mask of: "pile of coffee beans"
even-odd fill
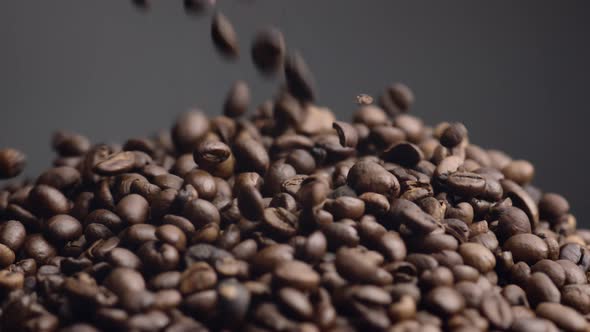
[[[484,149],[470,142],[467,129],[462,123],[442,123],[431,127],[409,114],[415,95],[403,84],[392,84],[376,99],[361,93],[351,122],[339,121],[329,109],[314,104],[317,84],[299,52],[288,52],[282,33],[274,27],[259,32],[250,48],[254,64],[265,76],[283,72],[285,80],[275,98],[253,108],[249,86],[238,80],[229,91],[221,116],[209,117],[197,108],[180,115],[170,129],[148,137],[132,137],[121,145],[92,143],[83,135],[62,131],[55,134],[51,143],[58,157],[38,178],[11,182],[0,189],[0,331],[299,331],[303,332],[334,331],[590,331],[590,287],[588,280],[590,264],[590,231],[578,229],[567,200],[557,193],[544,192],[533,185],[534,167],[528,161],[513,159],[501,151]],[[212,39],[222,56],[233,57],[240,55],[235,31],[228,18],[217,12],[212,19]],[[23,170],[26,156],[12,148],[0,150],[0,178],[13,178]],[[186,6],[202,6],[207,1],[185,1]]]

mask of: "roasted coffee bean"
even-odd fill
[[[339,274],[353,282],[369,283],[381,285],[390,283],[392,279],[391,275],[366,258],[363,254],[354,249],[342,248],[337,251],[335,263]]]
[[[539,272],[535,272],[537,273],[532,273],[526,284],[526,290],[529,301],[531,305],[535,306],[542,302],[554,302],[559,303],[561,298],[560,291],[546,274]]]
[[[37,185],[29,192],[28,201],[33,208],[33,212],[41,217],[49,217],[58,214],[65,214],[70,210],[70,205],[67,199],[62,192],[52,187],[45,185]]]
[[[581,314],[570,308],[557,303],[552,303],[546,302],[540,304],[536,309],[536,314],[540,317],[545,318],[551,321],[560,328],[567,331],[584,331],[588,329],[588,324],[585,318]]]
[[[178,264],[180,260],[180,256],[178,250],[172,245],[158,241],[147,241],[139,249],[137,253],[144,265],[148,270],[163,271],[173,270]]]
[[[197,262],[197,263],[190,265],[182,274],[179,287],[180,291],[184,294],[191,294],[200,291],[208,289],[213,288],[217,281],[217,276],[215,272],[211,266],[204,262]]]
[[[175,125],[172,130],[172,138],[177,148],[184,152],[192,152],[192,151],[200,139],[208,132],[210,124],[209,120],[204,113],[198,110],[193,110],[182,114],[178,117]],[[188,159],[192,162],[192,156]],[[181,176],[183,174],[177,174]]]
[[[509,303],[499,294],[495,292],[491,292],[484,295],[481,304],[481,311],[484,317],[488,319],[492,325],[500,329],[508,329],[512,325],[513,321],[513,315]]]
[[[106,278],[104,282],[104,285],[117,295],[122,296],[127,293],[132,292],[139,292],[144,291],[146,287],[144,278],[140,273],[132,269],[126,268],[114,268]]]
[[[463,243],[459,248],[459,252],[464,260],[465,264],[472,266],[477,269],[481,273],[485,273],[490,271],[494,269],[496,264],[496,260],[494,254],[487,248],[480,244],[476,243]]]
[[[548,248],[546,243],[542,239],[535,235],[531,234],[518,234],[511,237],[504,243],[503,248],[511,252],[515,262],[523,261],[529,264],[533,264],[540,260],[547,258],[548,254]]]
[[[245,318],[249,308],[251,297],[249,290],[245,286],[238,282],[233,280],[225,280],[218,285],[218,303],[220,314],[224,319],[224,326],[233,327],[237,327]]]
[[[100,162],[94,167],[94,171],[102,175],[116,175],[128,172],[134,168],[136,164],[135,153],[131,151],[123,151],[110,156],[105,160]]]
[[[24,226],[21,222],[14,220],[11,220],[0,223],[0,243],[6,246],[15,252],[19,251],[25,241],[26,235],[26,230]]]
[[[293,260],[294,261],[285,262],[280,264],[275,268],[273,276],[278,284],[299,289],[305,291],[313,291],[319,286],[320,280],[319,274],[312,269],[309,265],[299,261]]]
[[[570,207],[568,201],[562,196],[558,194],[554,193],[545,193],[539,202],[539,213],[541,218],[548,220],[554,220],[559,217],[568,213]]]
[[[216,2],[215,0],[183,0],[184,7],[186,12],[190,14],[199,14],[214,6]]]
[[[500,239],[509,239],[512,235],[520,234],[531,233],[531,224],[527,215],[521,210],[515,207],[508,207],[501,210],[498,219],[498,223],[496,231]]]
[[[69,241],[73,240],[77,238],[81,235],[83,231],[82,226],[78,220],[68,215],[56,215],[47,221],[47,230],[49,237],[56,241]]]
[[[214,15],[211,27],[211,36],[214,43],[219,52],[226,56],[231,57],[238,57],[239,51],[237,36],[232,24],[226,16],[218,12]]]
[[[218,224],[220,221],[220,216],[219,212],[214,205],[207,201],[200,199],[195,199],[190,201],[184,206],[182,214],[196,226],[194,227],[201,227],[209,223],[214,223]]]
[[[32,234],[27,236],[23,246],[24,252],[26,256],[32,258],[39,264],[48,262],[51,258],[55,257],[57,253],[55,248],[40,234]]]
[[[23,170],[26,164],[26,157],[23,153],[18,150],[11,148],[0,149],[0,179],[12,178],[20,174]]]
[[[405,84],[401,83],[395,83],[390,85],[381,96],[379,100],[380,105],[391,115],[395,115],[401,112],[407,112],[414,102],[414,95],[412,91]]]
[[[245,138],[247,139],[238,140],[235,144],[233,148],[237,161],[237,167],[243,172],[256,172],[260,174],[264,174],[270,165],[270,161],[268,153],[262,144],[252,138]]]
[[[548,259],[544,259],[539,261],[531,267],[531,273],[537,272],[541,272],[546,274],[553,282],[560,289],[564,284],[566,280],[566,274],[563,267],[554,261]]]
[[[240,80],[235,82],[234,82],[226,98],[224,106],[224,114],[229,117],[235,118],[240,116],[247,112],[251,99],[250,94],[250,90],[246,82]]]
[[[413,167],[421,161],[424,157],[423,153],[419,147],[413,144],[406,142],[402,142],[394,145],[389,148],[384,152],[383,159],[390,162],[396,163],[409,168]]]
[[[118,247],[120,248],[115,248],[108,252],[107,257],[107,261],[112,265],[116,267],[121,267],[133,269],[138,270],[140,269],[142,264],[140,259],[131,251],[127,249]]]
[[[467,134],[467,129],[463,124],[459,123],[451,123],[442,133],[440,139],[440,143],[444,146],[448,148],[453,148],[458,145],[466,138]]]
[[[451,287],[443,287],[445,286],[435,288],[428,293],[426,298],[426,302],[433,311],[442,315],[451,315],[456,313],[462,310],[465,305],[465,301],[462,295]]]
[[[131,194],[122,198],[116,206],[115,211],[119,217],[128,224],[139,224],[146,223],[149,215],[149,204],[145,198],[137,194]]]
[[[336,131],[338,135],[340,143],[343,147],[353,147],[353,148],[357,146],[359,140],[357,131],[352,125],[345,122],[335,121],[332,126]]]
[[[580,267],[583,271],[587,271],[590,266],[590,251],[584,247],[574,243],[569,243],[561,247],[560,250],[559,258],[571,261]]]
[[[358,193],[361,194],[365,192],[376,192],[391,197],[396,197],[400,191],[400,186],[396,177],[377,163],[370,161],[362,161],[355,164],[349,171],[347,179],[348,184]]]
[[[529,162],[525,160],[514,160],[509,163],[503,168],[502,167],[502,172],[507,179],[515,182],[520,185],[523,185],[528,183],[533,179],[535,171],[533,165]]]
[[[283,64],[286,51],[286,47],[283,35],[277,28],[267,28],[266,29],[258,32],[252,46],[251,53],[253,61],[257,68],[263,73],[267,74],[276,72]]]
[[[411,229],[420,233],[427,234],[438,228],[438,223],[432,216],[424,212],[414,203],[404,199],[397,199],[392,202],[390,210],[390,214],[393,219],[405,225]]]
[[[444,180],[445,185],[449,188],[450,191],[458,195],[466,197],[472,197],[480,195],[484,193],[486,185],[486,181],[484,177],[475,173],[463,172],[456,172],[448,175]]]

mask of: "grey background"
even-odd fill
[[[141,136],[169,126],[179,112],[196,105],[213,114],[218,114],[224,97],[233,79],[244,79],[251,83],[257,103],[272,95],[278,83],[259,78],[250,62],[249,43],[257,29],[269,25],[279,25],[285,34],[289,47],[302,50],[320,85],[320,103],[330,106],[342,118],[348,119],[354,108],[353,99],[360,92],[375,94],[392,81],[402,81],[411,86],[418,98],[413,113],[433,124],[443,120],[462,121],[469,127],[472,141],[483,146],[503,149],[515,157],[528,159],[536,165],[536,183],[546,190],[560,192],[570,200],[579,223],[588,225],[587,195],[589,184],[587,141],[588,76],[590,72],[589,1],[320,1],[314,0],[220,1],[219,7],[233,22],[241,38],[242,58],[236,63],[228,63],[217,55],[209,39],[209,16],[189,17],[183,12],[181,1],[155,1],[151,13],[138,13],[127,0],[101,1],[61,0],[57,1],[1,1],[0,7],[0,146],[13,146],[26,151],[30,161],[26,174],[33,175],[49,164],[52,156],[48,141],[53,130],[61,128],[83,132],[95,141],[120,141],[128,137]]]

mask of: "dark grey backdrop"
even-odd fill
[[[590,1],[374,1],[278,0],[256,1],[221,0],[219,8],[236,24],[244,57],[237,64],[228,64],[217,55],[209,40],[209,17],[190,18],[184,14],[180,1],[154,0],[153,10],[145,15],[135,11],[127,0],[96,1],[62,0],[58,1],[1,1],[0,10],[0,146],[17,146],[29,155],[28,175],[33,175],[50,163],[51,156],[48,140],[52,131],[59,128],[80,131],[95,140],[119,140],[148,133],[170,125],[175,115],[193,105],[198,105],[211,114],[219,113],[223,98],[233,79],[244,79],[252,84],[256,103],[273,93],[276,83],[258,78],[248,56],[249,42],[258,28],[271,24],[281,26],[290,47],[302,50],[320,85],[320,102],[332,107],[341,118],[350,118],[354,98],[359,92],[375,93],[392,81],[403,81],[412,87],[417,97],[414,112],[431,124],[444,120],[462,121],[469,127],[471,140],[484,146],[503,149],[515,157],[533,161],[537,171],[536,183],[545,189],[562,193],[570,200],[580,223],[588,225],[587,195],[590,182],[587,147],[588,76],[590,72]]]

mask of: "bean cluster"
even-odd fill
[[[544,192],[531,184],[535,172],[532,163],[472,144],[462,123],[441,123],[432,128],[408,113],[415,101],[411,89],[400,83],[389,86],[374,103],[372,96],[361,94],[351,122],[339,121],[331,111],[314,103],[317,94],[313,76],[299,52],[287,53],[284,38],[277,28],[262,30],[252,43],[251,54],[254,64],[265,76],[283,72],[285,81],[275,98],[253,108],[247,83],[239,80],[230,88],[221,116],[209,117],[196,108],[178,116],[171,129],[152,136],[132,138],[121,144],[93,144],[84,136],[70,132],[56,132],[51,143],[57,155],[52,165],[35,179],[11,182],[0,190],[0,331],[304,331],[386,331],[390,332],[439,331],[589,331],[590,287],[588,283],[590,231],[578,229],[567,200],[557,193]],[[212,38],[220,53],[230,58],[239,56],[238,38],[228,18],[217,12],[212,21]],[[1,149],[0,154],[0,178],[13,178],[23,170],[26,157],[15,149]],[[208,1],[184,1],[188,8],[201,8]],[[147,2],[133,1],[144,8]]]

